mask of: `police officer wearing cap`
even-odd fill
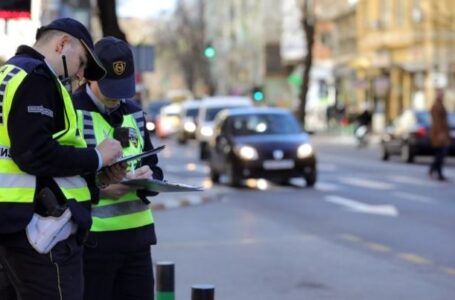
[[[31,300],[82,299],[83,284],[82,261],[82,242],[84,234],[91,226],[89,184],[94,184],[80,175],[96,178],[104,184],[120,181],[126,175],[126,166],[120,165],[109,167],[121,154],[122,148],[120,143],[113,139],[106,139],[95,148],[88,146],[78,131],[76,112],[65,83],[85,78],[96,80],[105,76],[105,70],[93,52],[93,41],[87,29],[80,22],[67,18],[56,20],[38,30],[34,47],[20,46],[15,55],[0,67],[0,245],[0,259],[15,290],[18,299]],[[67,217],[60,227],[55,227],[63,216]],[[50,228],[56,234],[49,237]],[[46,237],[43,244],[42,236]],[[92,175],[98,172],[99,176]]]
[[[84,270],[85,286],[84,299],[109,300],[119,299],[126,300],[131,299],[154,300],[154,280],[150,245],[156,243],[153,214],[146,197],[156,195],[152,192],[133,188],[123,184],[113,184],[101,189],[92,188],[92,193],[99,196],[99,203],[92,205],[93,224],[84,251]],[[74,104],[78,112],[80,130],[89,147],[96,147],[107,135],[121,141],[124,155],[134,155],[153,148],[148,132],[144,127],[144,111],[131,99],[135,94],[135,77],[132,51],[127,43],[114,37],[106,37],[95,43],[95,52],[107,71],[107,75],[99,81],[90,81],[85,85],[81,86],[73,96]],[[158,161],[156,155],[134,162],[128,168],[127,178],[163,178],[162,170],[157,165]]]

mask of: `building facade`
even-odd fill
[[[454,56],[450,54],[455,50],[455,2],[448,0],[403,0],[399,1],[385,0],[360,0],[344,14],[339,14],[335,19],[338,37],[337,46],[341,50],[346,41],[351,40],[349,31],[342,24],[352,22],[354,17],[356,21],[355,28],[356,52],[355,57],[343,58],[343,50],[336,54],[337,61],[346,60],[346,71],[350,74],[341,74],[340,80],[348,81],[355,75],[353,82],[357,104],[369,103],[378,115],[383,115],[385,122],[390,121],[406,109],[410,108],[423,109],[427,108],[431,105],[436,87],[446,89],[448,106],[453,109],[454,105]]]

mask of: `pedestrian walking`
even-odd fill
[[[78,21],[68,18],[54,20],[49,24],[38,29],[35,44],[31,47],[23,45],[18,48],[16,54],[0,67],[0,181],[0,260],[15,290],[17,298],[22,300],[53,299],[76,300],[82,299],[83,284],[82,271],[82,243],[91,224],[90,207],[90,194],[87,181],[82,175],[89,174],[103,184],[119,181],[126,174],[126,165],[117,165],[100,170],[104,166],[112,164],[121,154],[121,144],[113,139],[106,139],[96,148],[88,148],[78,132],[76,115],[68,89],[72,80],[81,80],[85,77],[94,80],[102,78],[106,71],[93,53],[93,41],[87,29]],[[101,172],[98,177],[93,174]]]
[[[430,138],[431,144],[434,150],[434,156],[433,161],[429,169],[429,176],[438,180],[444,181],[446,178],[443,174],[444,161],[447,154],[451,139],[450,136],[450,132],[448,124],[447,112],[443,102],[444,100],[444,90],[438,90],[436,95],[435,100],[431,108],[431,113],[432,125],[430,134]]]
[[[150,246],[156,243],[154,220],[147,196],[152,196],[156,193],[134,188],[123,184],[113,184],[103,188],[92,187],[92,193],[100,200],[92,208],[93,223],[84,252],[84,269],[85,285],[84,300],[127,300],[131,299],[154,300],[154,281],[152,259]],[[106,37],[95,43],[95,51],[107,71],[106,77],[98,81],[89,81],[78,89],[73,98],[80,122],[80,130],[89,147],[95,147],[107,136],[116,138],[121,142],[124,155],[132,155],[153,149],[149,134],[145,129],[144,112],[131,98],[135,95],[135,76],[132,51],[127,43],[114,37]],[[157,166],[158,158],[154,155],[133,163],[128,168],[127,179],[154,177],[158,180],[163,178],[162,170]]]

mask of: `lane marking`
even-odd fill
[[[416,178],[407,176],[399,175],[391,175],[389,178],[393,181],[399,183],[410,184],[414,185],[431,187],[435,187],[438,185],[434,183],[434,182],[426,180],[424,180],[420,178]]]
[[[338,238],[340,238],[347,241],[356,242],[361,242],[362,240],[361,238],[355,235],[350,234],[346,233],[345,233],[337,235],[340,237]]]
[[[418,255],[411,253],[399,253],[398,255],[401,259],[406,261],[412,263],[420,265],[431,265],[432,263],[432,261],[428,259]]]
[[[392,195],[398,198],[405,199],[403,200],[408,200],[417,202],[431,204],[435,204],[435,201],[428,197],[405,192],[397,191],[398,192],[393,192]]]
[[[390,247],[377,243],[371,242],[367,242],[366,245],[369,249],[374,251],[381,252],[390,252]]]
[[[328,202],[343,206],[355,212],[371,214],[375,214],[385,216],[393,217],[397,217],[399,213],[396,207],[392,205],[386,205],[388,204],[380,205],[372,205],[354,200],[335,195],[327,195],[324,199]]]
[[[318,163],[317,167],[318,169],[318,171],[332,172],[337,170],[338,168],[335,164],[323,163]]]
[[[395,185],[389,183],[372,180],[361,178],[351,177],[347,177],[349,178],[340,178],[339,181],[346,184],[355,186],[365,188],[380,190],[391,190],[395,188]]]
[[[445,267],[441,267],[441,270],[448,274],[452,276],[455,276],[455,268]]]
[[[318,181],[319,182],[316,182],[315,188],[320,191],[324,191],[327,192],[340,190],[340,186],[335,184],[326,182],[322,182]]]

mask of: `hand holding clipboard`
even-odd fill
[[[122,157],[116,160],[116,162],[109,166],[112,166],[118,164],[119,164],[133,160],[141,159],[149,156],[154,155],[161,151],[165,148],[165,145],[161,145],[163,146],[160,146],[151,150],[143,152],[138,154]]]

